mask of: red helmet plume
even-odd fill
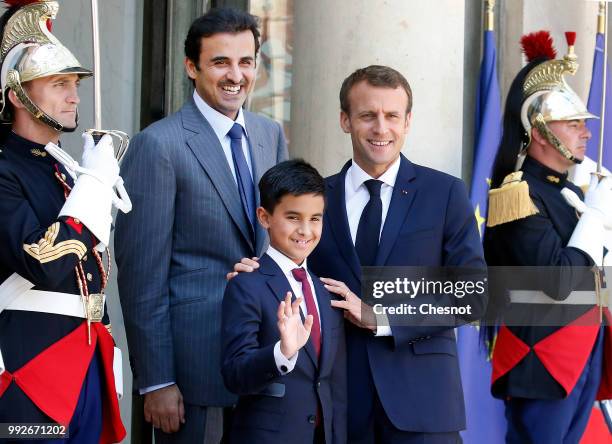
[[[27,5],[30,4],[38,2],[42,0],[3,0],[1,1],[7,5],[7,7],[22,7]],[[47,20],[46,24],[49,31],[52,31],[52,24],[51,20]]]
[[[12,7],[19,7],[38,2],[40,0],[3,0],[3,1],[7,6]]]
[[[552,59],[556,59],[556,52],[553,46],[553,41],[549,32],[543,30],[524,35],[520,41],[522,50],[526,57],[528,62],[532,61],[539,58]]]

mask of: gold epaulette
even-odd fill
[[[522,180],[522,171],[517,171],[506,176],[503,181],[501,187],[489,191],[487,227],[493,227],[505,223],[521,219],[538,213],[538,209],[530,198],[528,183]]]

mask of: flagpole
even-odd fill
[[[484,31],[494,31],[494,14],[495,0],[485,0],[484,27]]]
[[[602,94],[600,118],[599,145],[598,150],[597,169],[596,171],[599,176],[602,171],[603,152],[604,140],[604,130],[606,102],[607,70],[607,64],[608,42],[607,36],[608,14],[608,6],[607,1],[599,1],[598,26],[598,32],[604,35],[603,69],[602,84]]]

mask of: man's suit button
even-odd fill
[[[287,372],[288,371],[288,367],[285,365],[281,365],[281,367],[280,368],[283,373]]]
[[[314,415],[309,415],[308,418],[308,422],[311,424],[315,424],[316,420],[316,416]]]
[[[317,381],[316,386],[318,388],[322,387],[321,386],[321,382],[319,381]]]

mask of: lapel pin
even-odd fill
[[[408,191],[406,190],[401,190],[402,194],[407,195],[408,193]]]

